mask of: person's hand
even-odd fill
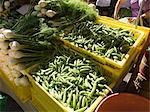
[[[119,18],[117,14],[116,15],[116,11],[115,10],[113,17],[114,19],[118,20]]]
[[[144,14],[141,15],[140,18],[145,18],[146,16],[145,12]]]
[[[129,17],[128,20],[130,23],[136,22],[137,18],[135,17]]]
[[[118,16],[114,16],[114,19],[118,20],[120,18]]]

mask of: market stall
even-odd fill
[[[85,2],[78,0],[32,0],[27,4],[23,3],[21,7],[17,1],[10,1],[2,0],[0,10],[0,78],[11,90],[13,94],[18,101],[22,108],[29,108],[22,110],[28,111],[65,112],[75,111],[78,112],[93,112],[101,101],[103,99],[117,90],[118,86],[129,71],[139,58],[140,55],[147,45],[149,37],[149,28],[143,27],[135,27],[134,25],[126,24],[110,18],[99,16],[97,11],[94,5],[89,5]],[[6,86],[2,86],[4,92]]]

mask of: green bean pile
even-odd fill
[[[68,40],[71,42],[72,42],[76,45],[75,46],[83,48],[92,52],[96,54],[110,58],[114,60],[118,60],[121,61],[126,53],[127,53],[131,46],[134,44],[135,40],[133,37],[133,35],[127,30],[123,30],[119,28],[111,28],[103,24],[101,24],[99,25],[93,22],[82,22],[81,24],[77,24],[78,28],[70,33],[64,36],[63,39]]]
[[[108,88],[107,84],[110,84],[110,80],[108,81],[100,72],[97,65],[93,63],[89,60],[78,55],[68,51],[65,49],[59,49],[59,53],[56,54],[53,61],[49,62],[49,64],[46,68],[42,68],[36,72],[32,73],[33,78],[54,97],[66,106],[72,107],[73,111],[79,111],[83,112],[85,110],[101,95],[105,95],[104,92]]]

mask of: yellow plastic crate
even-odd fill
[[[29,75],[27,70],[22,72],[23,74],[27,75],[30,81],[32,86],[31,87],[31,93],[32,99],[32,103],[39,112],[45,112],[43,111],[48,112],[71,112],[69,107],[66,107],[58,101],[49,93],[38,83],[34,80],[30,74]],[[99,96],[96,100],[85,112],[93,112],[97,106],[100,102],[105,96]],[[105,74],[106,76],[111,77],[112,81],[112,83],[108,86],[111,88],[113,88],[115,85],[117,81],[115,80],[118,78],[113,78],[112,76],[114,75],[110,74]],[[110,91],[106,89],[105,94],[108,94]],[[109,71],[106,73],[110,73]],[[104,69],[103,71],[105,71]]]
[[[137,61],[142,49],[143,49],[148,42],[150,38],[150,28],[145,27],[141,26],[137,26],[137,28],[136,29],[144,33],[142,38],[138,37],[137,36],[138,40],[137,41],[136,40],[137,44],[134,44],[136,49],[136,51],[135,52],[131,51],[133,52],[128,52],[128,59],[127,57],[126,62],[121,69],[115,68],[110,67],[112,66],[102,65],[102,67],[110,72],[115,72],[115,75],[118,75],[116,76],[117,78],[120,74],[124,74],[127,73],[134,63],[137,62]],[[103,23],[105,24],[114,22],[112,23],[116,24],[120,26],[123,26],[127,28],[127,27],[130,28],[135,29],[135,25],[131,24],[127,24],[122,22],[119,22],[119,21],[112,18],[107,17],[105,16],[101,16],[98,20],[98,21]]]
[[[134,34],[137,39],[133,45],[125,56],[123,60],[121,61],[117,61],[117,62],[109,58],[102,56],[97,55],[91,52],[79,47],[77,47],[72,43],[66,40],[62,39],[60,39],[63,43],[66,47],[67,46],[72,49],[85,55],[89,56],[102,65],[105,65],[116,70],[122,71],[123,70],[127,67],[130,66],[130,65],[135,58],[138,57],[141,51],[141,50],[144,46],[148,40],[148,36],[149,36],[150,29],[149,29],[145,27],[137,27],[137,29],[134,28],[134,25],[133,25],[122,23],[116,20],[106,17],[101,17],[97,19],[97,23],[102,23],[108,25],[109,27],[116,28],[129,29],[127,30],[133,31]],[[119,72],[118,74],[120,74]]]
[[[7,76],[7,73],[4,73],[3,70],[0,69],[0,73],[1,75],[0,76],[2,79],[7,85],[15,94],[20,100],[21,101],[24,103],[30,99],[31,99],[30,85],[26,87],[18,86],[16,86],[14,82],[10,81]]]

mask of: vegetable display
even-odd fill
[[[50,19],[46,17],[40,18],[33,16],[33,12],[32,11],[26,14],[25,16],[21,16],[16,23],[12,27],[8,29],[2,28],[0,33],[1,47],[1,51],[3,52],[7,51],[5,54],[9,56],[11,58],[7,61],[10,65],[11,66],[21,64],[23,65],[21,67],[17,67],[17,70],[22,70],[36,64],[40,64],[45,63],[50,60],[49,59],[50,55],[53,55],[54,47],[53,49],[52,41],[60,37],[64,32],[62,28],[56,26],[51,24],[50,21],[55,23],[55,20],[59,20],[59,23],[63,24],[61,25],[57,25],[64,27],[70,21],[71,24],[68,26],[73,25],[74,21],[78,22],[82,21],[83,20],[86,21],[86,19],[90,20],[94,20],[96,19],[96,15],[97,13],[91,8],[89,8],[87,3],[76,0],[70,1],[72,0],[63,0],[65,1],[57,0],[53,0],[53,2],[49,1],[39,1],[37,5],[33,8],[37,11],[41,11],[44,7],[47,11],[48,12],[44,14],[53,13],[54,13],[54,11],[50,12],[50,9],[54,9],[57,13],[56,14],[56,19],[54,16]],[[73,18],[69,15],[72,10],[74,10],[74,16],[78,16],[76,18]],[[77,18],[83,18],[79,20],[81,21],[76,20]],[[4,46],[7,47],[4,51]],[[79,15],[77,15],[77,13],[82,13]],[[63,18],[64,19],[59,19],[59,18]],[[39,9],[36,8],[39,7]],[[66,21],[61,21],[64,20]]]
[[[67,106],[72,108],[76,112],[80,111],[82,112],[88,108],[99,96],[105,96],[105,90],[109,88],[107,84],[110,84],[110,80],[106,79],[101,73],[99,69],[99,66],[94,63],[93,62],[70,51],[61,47],[59,47],[56,52],[54,57],[55,58],[50,61],[46,67],[42,67],[36,71],[31,73],[33,78],[46,90],[54,97],[62,103]]]
[[[135,40],[134,35],[128,30],[124,30],[120,28],[111,28],[105,25],[101,24],[96,24],[95,21],[97,14],[95,10],[89,5],[85,3],[78,0],[63,0],[65,1],[57,0],[53,0],[53,2],[51,2],[47,0],[48,1],[39,1],[38,5],[34,6],[35,12],[34,10],[32,14],[41,18],[44,18],[44,22],[48,27],[57,29],[59,33],[58,37],[59,36],[63,37],[63,39],[68,40],[78,47],[80,47],[90,51],[98,55],[104,56],[112,59],[116,61],[121,61],[127,53],[132,45],[134,44]]]
[[[75,30],[68,34],[63,36],[63,39],[68,40],[71,42],[73,42],[76,47],[80,47],[90,51],[93,53],[110,58],[114,60],[116,60],[121,61],[124,57],[125,54],[129,51],[130,47],[134,44],[135,40],[133,36],[134,35],[130,33],[129,30],[124,30],[120,28],[111,28],[103,24],[96,24],[95,22],[91,22],[90,21],[86,22],[83,22],[77,26],[77,29],[79,29],[79,30]]]
[[[105,93],[107,90],[112,91],[109,87],[112,81],[108,77],[104,77],[101,72],[98,64],[92,61],[86,57],[81,57],[82,53],[78,54],[72,52],[66,48],[65,49],[61,39],[67,40],[71,43],[73,43],[76,47],[80,47],[97,55],[103,56],[114,60],[115,61],[121,61],[127,53],[132,45],[136,42],[132,31],[124,30],[120,28],[110,28],[109,26],[102,24],[96,24],[96,20],[98,13],[93,5],[88,5],[87,3],[80,0],[31,0],[31,6],[25,15],[20,15],[16,10],[17,3],[12,0],[11,1],[1,0],[0,3],[0,22],[0,67],[8,74],[8,78],[12,81],[18,86],[25,86],[29,85],[28,77],[23,74],[22,70],[26,70],[28,68],[33,68],[30,72],[32,76],[35,80],[37,82],[55,98],[61,103],[65,106],[70,107],[74,111],[79,112],[83,112],[91,106],[96,99],[100,96],[105,96]],[[33,66],[36,66],[34,71]]]

